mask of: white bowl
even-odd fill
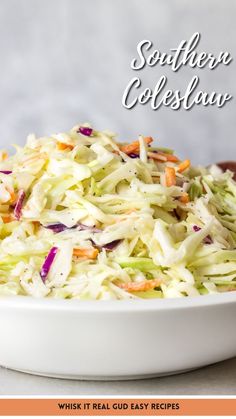
[[[220,361],[236,355],[236,335],[235,331],[236,307],[236,291],[223,294],[176,299],[121,301],[93,301],[34,299],[30,297],[21,297],[1,298],[0,303],[0,365],[13,369],[46,376],[77,379],[128,379],[173,374]]]

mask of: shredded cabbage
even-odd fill
[[[0,176],[0,296],[25,295],[36,297],[87,300],[107,300],[171,298],[212,294],[236,290],[236,184],[230,171],[223,173],[219,167],[192,167],[188,160],[180,161],[170,149],[151,146],[152,138],[140,136],[137,140],[130,144],[116,142],[111,132],[99,132],[86,125],[78,125],[68,132],[39,138],[30,134],[24,147],[16,146],[16,154],[8,158],[1,152]]]

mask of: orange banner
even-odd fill
[[[65,416],[69,415],[82,416],[168,416],[223,416],[232,416],[236,415],[236,399],[138,399],[99,399],[94,399],[0,399],[0,416],[26,416],[30,415],[34,416],[54,416],[58,415]]]

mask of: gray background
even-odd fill
[[[194,32],[201,32],[202,38],[198,50],[216,53],[228,50],[235,59],[236,17],[236,0],[127,0],[123,1],[107,0],[0,0],[0,142],[2,147],[7,147],[11,143],[23,143],[27,134],[34,131],[38,135],[67,130],[78,122],[90,121],[97,129],[110,129],[118,133],[121,139],[133,139],[140,133],[154,136],[163,145],[174,147],[180,155],[189,157],[196,163],[204,164],[226,159],[234,159],[235,151],[236,106],[235,98],[221,109],[214,107],[196,107],[190,111],[173,111],[167,107],[153,112],[148,105],[128,110],[122,107],[121,98],[128,81],[136,74],[142,78],[144,86],[153,88],[161,75],[166,74],[169,88],[184,90],[195,73],[201,77],[200,88],[207,91],[228,92],[236,97],[235,60],[227,67],[222,66],[213,71],[206,68],[198,71],[186,67],[174,74],[166,67],[147,68],[140,73],[134,73],[130,67],[131,59],[135,57],[137,43],[143,39],[150,39],[156,48],[164,52],[178,45],[182,39],[189,39]],[[121,383],[82,383],[36,377],[0,369],[0,394],[235,394],[236,371],[235,359],[187,374],[159,379]]]
[[[192,158],[193,162],[202,164],[235,157],[235,122],[236,98],[230,101],[222,108],[197,106],[190,111],[181,110],[175,111],[165,107],[155,112],[147,105],[128,110],[122,107],[121,100],[124,89],[131,78],[136,75],[142,78],[144,86],[153,88],[161,75],[165,74],[168,78],[168,88],[184,90],[195,73],[201,78],[199,89],[208,91],[227,92],[236,96],[235,71],[235,59],[228,67],[222,66],[212,71],[207,68],[198,70],[185,67],[174,73],[166,67],[146,68],[140,72],[134,72],[130,67],[131,59],[136,56],[136,44],[143,39],[150,39],[156,48],[163,52],[177,46],[182,39],[189,39],[194,32],[200,32],[202,37],[198,50],[217,53],[227,50],[235,57],[236,18],[236,0],[127,0],[123,1],[107,0],[0,0],[0,139],[2,147],[12,143],[23,143],[27,134],[34,131],[38,135],[67,130],[78,122],[90,121],[97,129],[110,129],[118,133],[122,139],[134,139],[138,134],[153,135],[163,145],[174,147],[180,156]]]

